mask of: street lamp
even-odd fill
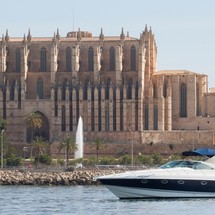
[[[131,164],[133,167],[133,132],[130,124],[129,124],[131,135]]]
[[[1,169],[3,169],[3,136],[4,130],[1,130]]]
[[[131,148],[132,146],[131,151],[131,164],[133,167],[133,131],[131,129],[132,135],[132,141]]]

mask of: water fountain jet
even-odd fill
[[[83,121],[81,116],[80,115],[78,122],[78,124],[76,134],[76,139],[77,151],[75,153],[75,159],[83,158],[83,148],[84,144],[83,139]]]

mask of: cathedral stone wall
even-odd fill
[[[70,132],[74,137],[80,115],[83,119],[83,126],[86,140],[92,142],[97,137],[108,143],[129,143],[131,140],[140,144],[146,144],[152,142],[157,144],[162,143],[185,143],[196,142],[204,144],[214,144],[215,112],[215,94],[208,91],[208,79],[206,75],[184,70],[174,70],[156,71],[157,57],[157,49],[153,32],[146,27],[138,39],[124,34],[123,28],[120,36],[105,36],[102,29],[99,36],[94,37],[90,32],[69,32],[66,37],[61,37],[58,30],[53,37],[45,38],[37,38],[32,36],[30,32],[22,38],[10,38],[7,32],[0,42],[0,104],[1,116],[8,121],[7,137],[9,142],[18,144],[29,142],[29,129],[23,123],[28,113],[36,111],[42,114],[43,127],[34,133],[42,136],[51,143],[61,141],[62,137]]]

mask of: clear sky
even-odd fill
[[[157,70],[174,69],[183,69],[208,75],[209,87],[215,87],[215,0],[131,0],[102,0],[44,0],[0,0],[1,9],[0,18],[0,33],[4,35],[7,28],[10,37],[19,37],[27,34],[29,27],[33,36],[52,36],[58,27],[62,37],[66,36],[67,32],[80,29],[92,32],[94,36],[99,36],[101,27],[105,36],[120,35],[123,26],[125,32],[129,31],[130,36],[139,38],[140,33],[144,30],[146,24],[151,27],[156,39],[158,50]]]

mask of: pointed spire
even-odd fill
[[[149,32],[152,32],[152,27],[150,25],[150,29]]]
[[[77,33],[77,40],[80,41],[81,39],[81,34],[80,27]]]
[[[5,41],[8,42],[9,40],[8,29],[6,29]]]
[[[56,44],[57,40],[55,32],[54,33],[52,41],[52,44]]]
[[[101,27],[101,31],[100,36],[99,36],[101,41],[105,40],[104,39],[103,29]]]
[[[5,44],[5,38],[3,33],[2,35],[2,39],[1,44]]]
[[[125,39],[124,29],[122,27],[121,36],[120,34],[120,39],[123,40]]]
[[[27,43],[25,33],[23,39],[22,44],[25,45]]]
[[[60,38],[59,29],[57,27],[57,32],[56,37],[59,41]]]
[[[32,38],[30,31],[30,29],[28,30],[27,41],[30,42],[31,42],[31,38]]]
[[[144,32],[148,32],[147,24],[146,23]]]

